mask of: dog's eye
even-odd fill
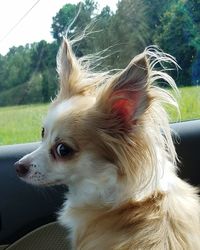
[[[62,157],[71,156],[74,152],[74,150],[72,148],[65,144],[61,143],[57,145],[56,149],[56,153],[58,157]]]

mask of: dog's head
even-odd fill
[[[158,107],[158,96],[162,93],[152,86],[152,80],[163,77],[168,81],[173,81],[164,73],[159,74],[151,70],[152,65],[148,59],[150,52],[145,52],[134,58],[124,70],[114,75],[93,74],[85,70],[75,57],[71,49],[69,42],[65,40],[60,49],[58,56],[58,72],[60,80],[60,90],[57,97],[51,105],[42,129],[42,141],[40,147],[33,152],[25,156],[16,163],[16,169],[20,178],[29,183],[39,185],[67,184],[72,191],[85,193],[89,197],[103,197],[109,199],[114,199],[116,189],[121,185],[132,183],[132,187],[136,187],[138,183],[148,179],[152,174],[153,164],[155,160],[155,146],[166,148],[165,142],[161,137],[160,125],[166,116]],[[165,97],[164,91],[161,96]]]

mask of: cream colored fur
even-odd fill
[[[23,178],[26,182],[39,185],[62,184],[68,185],[69,191],[62,209],[59,214],[60,223],[71,230],[71,236],[72,248],[78,250],[137,250],[141,249],[164,250],[200,250],[200,204],[196,189],[177,177],[176,155],[171,136],[167,115],[163,107],[163,103],[177,104],[166,90],[161,89],[156,86],[156,81],[164,81],[176,89],[173,79],[163,70],[157,71],[156,66],[170,62],[174,63],[174,58],[154,48],[148,48],[141,54],[133,59],[126,69],[113,75],[108,73],[99,74],[90,72],[88,65],[84,66],[84,61],[77,60],[72,51],[69,41],[65,40],[60,49],[57,60],[60,80],[60,92],[52,104],[44,124],[44,136],[40,148],[21,159],[20,163],[29,165],[30,169],[29,173]],[[62,158],[57,155],[58,143],[65,143],[73,149],[69,156]]]

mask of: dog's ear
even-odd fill
[[[109,114],[109,118],[110,117],[115,119],[115,124],[120,124],[121,126],[128,127],[132,126],[146,110],[149,104],[148,92],[149,84],[149,68],[147,59],[144,52],[133,59],[127,67],[122,72],[118,74],[112,79],[107,83],[102,92],[100,92],[99,99],[97,102],[98,108],[103,109],[103,113]]]
[[[81,69],[77,59],[76,58],[72,50],[71,46],[69,42],[67,39],[63,39],[63,41],[58,53],[57,58],[57,71],[59,76],[60,86],[59,95],[58,93],[57,99],[61,100],[69,98],[74,95],[76,95],[81,94],[81,90],[79,86],[79,82],[81,73]]]

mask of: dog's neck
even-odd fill
[[[157,165],[153,167],[155,170],[148,183],[141,183],[137,187],[134,182],[130,183],[126,181],[119,181],[116,167],[109,163],[105,163],[99,162],[95,163],[101,168],[101,164],[104,164],[104,172],[97,174],[92,172],[92,169],[88,168],[85,168],[85,173],[80,176],[71,179],[68,184],[69,188],[69,192],[67,196],[68,202],[71,207],[84,207],[85,205],[93,207],[116,207],[119,205],[124,203],[129,200],[139,201],[144,199],[149,196],[153,193],[160,191],[161,192],[167,192],[173,182],[174,170],[174,165],[164,157],[159,157],[158,153]],[[95,162],[91,158],[92,163]],[[82,161],[84,165],[84,158]],[[96,179],[94,180],[94,175]],[[87,155],[87,159],[89,158]]]
[[[69,188],[69,192],[67,196],[67,200],[64,205],[59,217],[60,223],[64,226],[71,229],[71,237],[73,244],[76,244],[78,238],[87,231],[88,225],[95,221],[99,221],[99,218],[111,211],[116,211],[127,204],[142,204],[141,202],[148,200],[148,197],[155,197],[160,194],[168,192],[173,186],[176,181],[174,181],[175,176],[174,173],[174,166],[167,159],[164,158],[158,159],[155,174],[147,186],[134,187],[134,183],[126,185],[125,183],[119,181],[117,177],[117,173],[113,172],[113,166],[105,166],[107,170],[105,176],[98,176],[99,182],[93,182],[88,178],[70,183]]]

